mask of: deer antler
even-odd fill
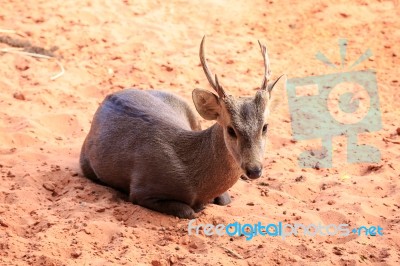
[[[209,82],[213,89],[217,92],[219,97],[223,99],[226,97],[226,94],[224,90],[220,84],[218,83],[218,79],[216,74],[215,77],[215,81],[213,80],[211,71],[209,70],[204,54],[204,45],[205,37],[207,36],[204,36],[201,42],[200,49],[200,59],[202,67]]]
[[[265,70],[263,80],[260,89],[263,90],[267,90],[268,84],[269,78],[270,80],[271,72],[270,67],[270,63],[266,46],[264,45],[259,41],[258,41],[261,51],[264,60],[264,64]]]

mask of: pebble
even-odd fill
[[[159,260],[152,260],[151,263],[152,266],[168,266],[169,264],[165,259],[161,259]]]
[[[53,192],[55,191],[55,186],[51,183],[47,183],[49,182],[45,183],[42,185],[46,190]]]
[[[15,99],[25,101],[26,99],[24,95],[25,94],[23,94],[19,92],[15,92],[13,95],[13,96]]]
[[[74,251],[71,253],[71,257],[74,258],[76,258],[80,257],[82,253],[79,251]]]

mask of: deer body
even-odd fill
[[[159,91],[144,91],[133,89],[124,90],[107,96],[94,116],[91,128],[82,147],[80,162],[84,175],[93,180],[97,181],[128,193],[130,201],[147,208],[184,218],[191,218],[209,202],[225,205],[231,201],[226,191],[236,183],[240,176],[244,173],[251,178],[257,178],[261,175],[262,167],[261,163],[265,147],[266,119],[268,112],[269,91],[263,90],[257,93],[256,97],[251,97],[235,99],[227,95],[217,81],[210,80],[210,73],[204,59],[202,42],[200,55],[207,77],[219,96],[207,91],[197,89],[193,91],[193,100],[197,110],[203,118],[218,121],[208,129],[201,130],[194,113],[186,102],[173,94]]]
[[[85,175],[101,182],[128,193],[132,202],[140,204],[143,200],[156,198],[160,200],[172,199],[186,204],[195,209],[199,209],[205,204],[213,200],[230,188],[237,180],[243,172],[232,161],[233,159],[226,150],[222,135],[222,128],[217,124],[208,129],[201,131],[194,119],[194,113],[184,101],[171,94],[165,99],[166,94],[156,91],[144,91],[129,89],[108,96],[101,105],[95,115],[92,123],[92,127],[83,146],[81,157],[81,164]],[[181,109],[176,108],[176,102],[185,107]]]

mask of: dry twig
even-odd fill
[[[6,29],[0,29],[0,33],[9,34],[14,34],[18,35],[22,37],[26,37],[26,35],[21,33],[14,30]]]
[[[2,48],[4,49],[0,49],[0,52],[6,53],[10,53],[28,56],[45,59],[51,60],[56,62],[59,67],[60,67],[61,71],[49,79],[54,80],[62,76],[65,72],[65,70],[63,66],[60,61],[57,60],[53,57],[41,54],[28,52],[23,51],[21,48]]]
[[[229,249],[222,246],[219,246],[223,249],[224,249],[227,254],[237,258],[238,259],[244,259],[243,256],[242,256],[239,254]]]

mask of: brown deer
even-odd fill
[[[127,89],[107,96],[95,113],[91,127],[81,150],[80,163],[84,175],[93,180],[123,191],[129,194],[129,200],[134,203],[153,210],[183,218],[193,218],[195,213],[203,209],[205,204],[213,202],[222,206],[232,202],[227,190],[234,185],[242,174],[253,180],[262,176],[263,160],[267,137],[269,109],[271,102],[271,92],[277,83],[285,85],[286,79],[281,77],[269,84],[270,71],[269,60],[266,47],[259,42],[264,62],[265,71],[261,86],[254,97],[244,97],[236,98],[226,93],[215,74],[215,80],[207,65],[204,53],[204,36],[200,46],[200,58],[203,69],[210,84],[218,95],[202,89],[194,89],[192,93],[193,102],[199,114],[206,120],[216,120],[215,124],[209,128],[201,130],[194,113],[188,104],[181,98],[168,92]]]

